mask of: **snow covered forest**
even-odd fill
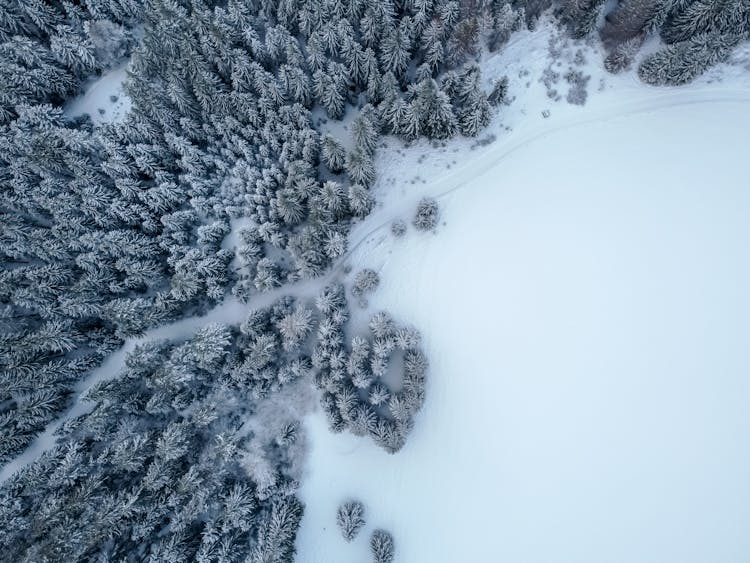
[[[297,535],[308,508],[299,494],[307,475],[310,449],[305,420],[312,412],[322,412],[328,433],[353,436],[397,457],[417,427],[430,389],[430,356],[420,327],[376,299],[382,285],[400,281],[373,267],[353,267],[352,255],[366,248],[369,235],[384,225],[390,241],[437,235],[444,223],[443,201],[418,187],[421,160],[462,138],[471,152],[495,142],[487,127],[510,114],[532,77],[544,86],[547,101],[559,101],[561,82],[568,85],[567,105],[584,106],[593,87],[582,60],[584,47],[606,73],[631,76],[647,88],[676,88],[694,81],[746,48],[750,35],[750,0],[66,0],[3,0],[0,4],[0,561],[19,562],[194,561],[268,563],[333,561],[303,552]],[[361,561],[398,562],[401,529],[381,529],[377,514],[354,498],[332,498],[326,524],[343,544],[362,542]],[[563,78],[551,65],[535,77],[496,64],[519,36],[541,34],[554,29],[547,54],[561,59],[564,49],[580,49]],[[414,170],[390,164],[383,151],[395,146],[402,152],[421,151]],[[394,216],[385,202],[399,191],[407,192]]]

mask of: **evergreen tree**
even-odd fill
[[[689,82],[710,67],[726,59],[741,39],[739,35],[724,35],[707,33],[695,36],[688,40],[674,44],[646,58],[639,67],[638,72],[639,76],[644,82],[654,85],[677,85]]]
[[[437,202],[433,199],[429,198],[423,198],[419,203],[417,207],[416,213],[412,222],[415,227],[416,228],[421,231],[428,231],[434,229],[437,224],[439,213]]]
[[[351,500],[346,502],[339,506],[336,517],[337,524],[341,531],[342,535],[347,542],[352,541],[356,536],[365,523],[364,516],[364,507],[360,501]]]
[[[394,558],[394,544],[393,539],[390,533],[384,530],[378,529],[373,532],[370,541],[370,546],[374,563],[391,563]]]

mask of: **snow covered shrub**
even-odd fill
[[[434,198],[424,197],[418,204],[416,212],[412,223],[419,231],[428,231],[434,229],[438,223],[439,211],[437,202]]]
[[[379,528],[373,532],[370,541],[370,547],[373,558],[373,563],[392,563],[394,556],[394,544],[392,535],[388,532]]]
[[[391,224],[390,229],[391,233],[394,237],[399,238],[405,235],[407,228],[406,223],[402,220],[396,220]]]
[[[373,269],[362,269],[355,275],[351,292],[356,297],[361,297],[374,291],[378,287],[380,280],[379,275]]]
[[[365,523],[364,516],[364,505],[360,502],[355,500],[351,500],[340,505],[337,511],[336,521],[344,539],[348,542],[352,541],[357,535]]]

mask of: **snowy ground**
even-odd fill
[[[122,120],[129,110],[131,103],[123,89],[123,84],[126,78],[126,72],[127,62],[122,65],[105,73],[100,77],[90,83],[85,89],[84,93],[68,102],[65,109],[66,114],[73,116],[88,114],[96,125]]]
[[[750,347],[750,264],[746,249],[750,231],[746,166],[750,153],[745,137],[750,124],[750,87],[728,66],[683,89],[645,89],[631,74],[606,78],[594,53],[586,51],[592,88],[586,108],[551,101],[537,79],[547,63],[543,38],[521,35],[504,55],[484,64],[489,71],[523,73],[520,61],[537,61],[526,83],[513,87],[518,100],[489,127],[498,140],[470,151],[471,140],[458,140],[434,151],[425,142],[404,150],[394,141],[379,154],[381,207],[353,232],[353,271],[365,266],[378,269],[384,284],[370,300],[371,311],[387,309],[422,330],[431,365],[427,403],[404,450],[391,457],[365,439],[330,433],[319,413],[306,420],[312,451],[301,493],[307,507],[296,546],[302,563],[364,563],[370,560],[366,540],[374,527],[391,529],[397,541],[397,563],[492,562],[745,562],[750,554],[750,454],[746,445],[750,432]],[[424,194],[440,195],[444,223],[435,235],[409,232],[404,240],[393,240],[386,228]],[[345,543],[335,526],[335,507],[350,496],[366,504],[368,526],[353,543]]]

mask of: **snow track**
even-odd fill
[[[404,212],[411,213],[420,199],[426,195],[436,198],[442,198],[471,184],[473,180],[526,146],[550,135],[586,125],[612,121],[672,107],[719,103],[750,103],[750,89],[727,90],[714,87],[697,90],[677,91],[666,91],[653,95],[644,95],[639,100],[621,102],[592,112],[586,112],[558,120],[551,118],[538,127],[530,127],[528,131],[509,136],[505,141],[497,141],[475,157],[466,159],[461,167],[441,176],[429,189],[403,198],[391,198],[385,207],[374,212],[363,222],[354,228],[350,236],[350,248],[344,260],[357,251],[372,236],[389,228],[393,221],[404,218]]]

